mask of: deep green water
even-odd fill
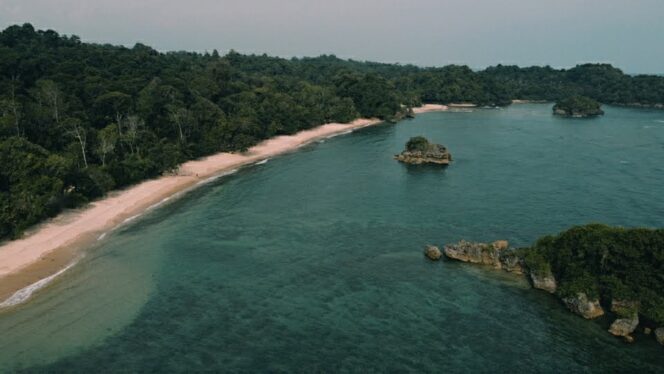
[[[651,337],[637,335],[637,344],[628,345],[606,333],[610,320],[586,321],[567,312],[557,300],[509,274],[452,262],[432,263],[422,258],[423,244],[441,244],[463,239],[485,241],[507,238],[518,247],[575,224],[598,222],[628,226],[664,226],[664,112],[606,107],[606,116],[588,121],[552,118],[549,105],[515,105],[504,110],[476,110],[471,113],[430,113],[397,125],[383,125],[331,139],[222,178],[154,211],[107,236],[76,266],[22,307],[0,314],[0,368],[82,372],[113,371],[185,371],[190,370],[265,371],[569,372],[664,371],[664,349]],[[447,170],[404,166],[391,159],[409,137],[420,134],[447,145],[456,160]]]

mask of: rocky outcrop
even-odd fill
[[[500,261],[502,269],[512,273],[521,274],[525,273],[525,267],[523,263],[523,259],[513,250],[508,249],[500,252]]]
[[[530,277],[534,288],[543,290],[553,294],[557,289],[557,283],[555,278],[550,270],[544,273],[540,272],[530,272]]]
[[[598,300],[594,299],[589,299],[585,293],[579,292],[574,296],[566,297],[562,299],[563,303],[573,312],[587,319],[593,319],[603,315],[604,311],[600,304]]]
[[[639,322],[638,312],[639,308],[639,301],[614,299],[611,304],[611,312],[615,313],[621,318],[617,318],[611,325],[608,331],[615,336],[625,337],[628,342],[634,341],[631,335],[638,326]]]
[[[429,245],[427,245],[424,252],[426,257],[433,261],[437,261],[441,258],[442,254],[439,248],[435,246]]]
[[[445,245],[444,250],[445,255],[449,258],[465,262],[475,263],[489,265],[499,268],[501,267],[499,256],[500,251],[496,249],[491,245],[484,243],[468,242],[463,240],[456,244]]]
[[[611,325],[608,331],[612,334],[616,336],[625,337],[630,335],[634,332],[637,327],[639,323],[638,314],[630,318],[620,318],[615,320]]]
[[[430,143],[426,138],[419,136],[410,139],[406,145],[406,149],[393,157],[400,162],[411,164],[433,164],[447,166],[452,160],[452,156],[445,147],[439,144]]]
[[[448,258],[464,262],[488,265],[497,269],[501,269],[519,274],[525,273],[522,259],[518,256],[514,250],[509,248],[509,242],[505,240],[499,240],[492,243],[488,243],[468,242],[463,240],[458,243],[444,246],[444,253]]]
[[[664,327],[660,327],[660,328],[655,329],[654,333],[657,341],[661,344],[664,345]]]

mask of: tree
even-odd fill
[[[96,153],[98,154],[101,159],[103,167],[106,165],[106,158],[108,154],[112,153],[115,149],[116,144],[119,138],[116,124],[112,124],[99,131],[97,135],[99,143]]]
[[[88,165],[86,153],[87,137],[86,129],[81,126],[81,121],[76,118],[67,118],[64,124],[67,134],[74,138],[79,144],[82,156],[84,163],[84,167],[87,169]]]
[[[425,137],[421,136],[417,136],[409,139],[409,140],[406,144],[406,150],[411,152],[418,151],[422,152],[426,151],[429,145],[429,142]]]
[[[62,95],[57,85],[54,81],[50,80],[41,80],[37,82],[37,86],[42,99],[44,100],[44,104],[49,107],[52,112],[53,119],[57,125],[60,121],[60,112],[62,108]]]

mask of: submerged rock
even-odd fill
[[[411,138],[407,143],[405,150],[399,154],[395,155],[394,158],[399,161],[410,164],[427,164],[448,165],[452,160],[451,154],[447,151],[446,147],[439,144],[430,143],[426,138],[419,136]]]
[[[430,259],[431,260],[436,261],[440,259],[442,255],[442,254],[439,248],[435,246],[429,245],[427,245],[424,252],[426,257]]]
[[[553,294],[557,289],[557,283],[555,278],[549,269],[549,271],[545,273],[539,273],[531,271],[530,274],[531,281],[534,288],[543,290]]]
[[[580,292],[575,296],[566,297],[562,299],[563,303],[573,312],[587,319],[593,319],[603,315],[604,311],[600,304],[598,300],[594,299],[588,299],[587,294]]]

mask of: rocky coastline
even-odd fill
[[[443,258],[480,265],[526,277],[533,288],[542,290],[556,296],[569,311],[586,319],[594,319],[609,314],[614,319],[607,331],[617,337],[621,337],[625,342],[632,343],[635,339],[633,335],[641,324],[639,317],[639,303],[635,301],[615,299],[611,301],[609,312],[606,311],[597,297],[592,297],[584,292],[568,293],[562,293],[554,275],[549,268],[539,269],[529,268],[523,250],[512,248],[506,240],[498,240],[491,243],[471,242],[463,240],[457,243],[443,245],[442,252],[438,247],[431,245],[426,245],[425,256],[432,261],[438,261]],[[664,325],[656,328],[650,325],[642,325],[642,330],[646,335],[652,334],[659,343],[664,345]]]

